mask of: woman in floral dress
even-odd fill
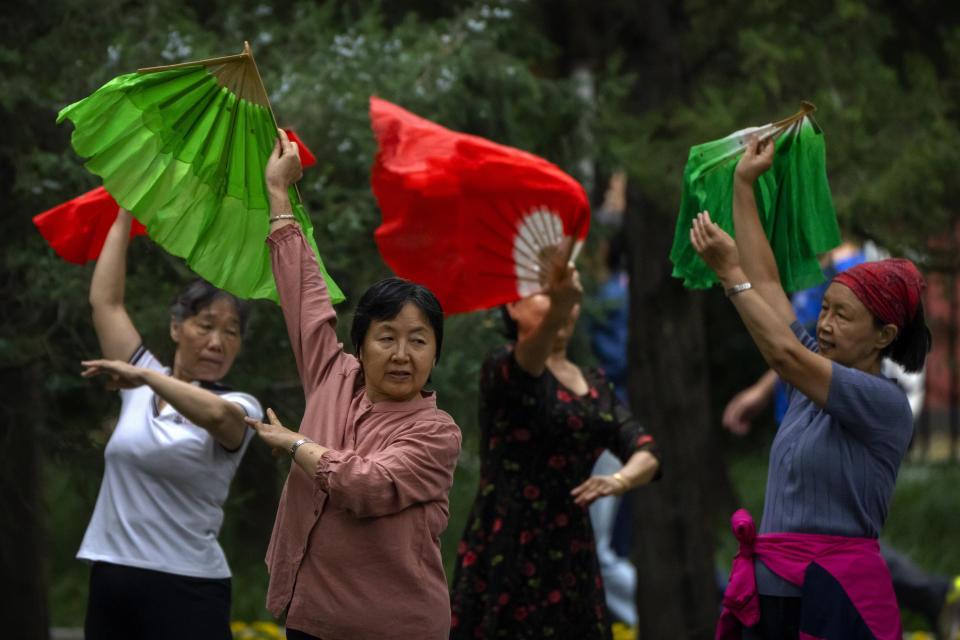
[[[599,497],[619,494],[653,480],[660,467],[652,441],[617,398],[601,371],[583,371],[566,357],[566,349],[578,316],[582,289],[573,264],[554,264],[547,290],[506,306],[505,320],[517,343],[493,349],[482,368],[480,410],[482,470],[479,489],[460,545],[452,590],[451,638],[610,638],[610,626],[587,507]],[[607,448],[627,463],[614,475],[589,477],[594,461]]]

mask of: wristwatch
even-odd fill
[[[308,438],[301,438],[292,445],[289,450],[289,454],[292,460],[293,459],[298,448],[302,445],[308,443],[315,443],[314,441]]]

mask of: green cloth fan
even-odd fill
[[[263,172],[277,136],[277,126],[249,46],[245,41],[242,54],[142,70],[113,79],[90,96],[61,110],[57,122],[68,118],[76,125],[71,140],[77,154],[89,158],[85,166],[100,178],[113,198],[145,225],[149,236],[167,251],[185,259],[190,268],[211,283],[242,298],[278,298],[265,239],[269,232],[269,205]],[[301,203],[298,191],[291,187],[289,195],[293,211],[313,250],[317,252],[311,221]],[[343,301],[343,294],[327,273],[317,254],[333,303]]]
[[[774,138],[776,146],[773,167],[757,180],[755,191],[760,218],[774,253],[784,289],[789,292],[805,289],[825,281],[817,255],[840,245],[841,237],[826,175],[824,138],[820,129],[811,116],[815,106],[803,101],[801,110],[789,118],[768,125],[740,130],[722,139],[692,147],[685,169],[681,204],[670,258],[674,266],[672,275],[682,279],[685,287],[704,290],[717,282],[716,277],[697,254],[690,243],[689,232],[694,218],[699,211],[708,210],[712,219],[730,234],[734,233],[732,208],[734,171],[740,156],[752,135]]]

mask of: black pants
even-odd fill
[[[220,579],[194,578],[150,570],[98,562],[92,566],[85,629],[86,640],[125,640],[133,638],[147,640],[175,638],[189,640],[230,640],[232,636],[229,624],[231,592],[230,578]]]
[[[797,640],[799,636],[799,628],[802,598],[796,597],[786,597],[759,595],[760,615],[760,621],[756,626],[743,629],[743,640]]]
[[[953,582],[951,578],[926,573],[892,547],[880,542],[880,552],[890,571],[897,600],[900,606],[923,615],[932,629],[936,629],[939,614],[944,604],[946,596]]]

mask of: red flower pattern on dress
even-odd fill
[[[526,562],[523,567],[522,571],[525,576],[530,577],[536,574],[536,566],[531,562]]]
[[[516,620],[520,621],[524,620],[527,616],[527,610],[523,607],[515,609],[514,616]]]
[[[567,462],[566,457],[561,455],[555,455],[550,457],[548,462],[549,466],[555,469],[561,469],[566,466]]]
[[[579,430],[583,428],[583,423],[582,419],[578,416],[569,416],[568,421],[568,425],[571,429],[575,430]]]
[[[565,586],[569,587],[573,587],[576,583],[576,577],[572,572],[568,572],[564,578],[564,582]]]
[[[596,605],[595,610],[595,614],[596,612],[597,619],[602,620],[604,616],[604,611],[602,606],[600,605]]]
[[[526,499],[531,500],[535,500],[540,496],[540,492],[539,488],[533,485],[528,485],[524,486],[523,494]]]
[[[529,531],[521,531],[520,540],[521,544],[526,544],[533,539],[533,534]]]
[[[562,594],[560,590],[555,589],[549,593],[548,598],[550,602],[555,604],[559,602],[562,598]]]
[[[531,438],[531,432],[527,429],[521,428],[514,431],[514,438],[519,441],[529,441]]]
[[[502,519],[500,518],[496,518],[492,526],[492,530],[493,532],[497,532],[501,530],[502,526]]]
[[[451,627],[457,627],[459,623],[459,621],[458,616],[454,614],[454,615],[451,616]]]
[[[572,398],[569,393],[561,389],[557,390],[557,397],[560,401],[568,403],[572,401]]]
[[[510,596],[508,592],[504,592],[500,594],[497,600],[498,604],[502,606],[507,604],[510,600]]]
[[[589,392],[590,398],[594,399],[598,398],[599,394],[596,388],[594,387],[590,387]]]
[[[475,592],[480,593],[486,591],[486,582],[481,579],[477,579],[474,585]]]
[[[561,527],[568,525],[568,517],[566,513],[560,513],[555,518],[555,524]]]
[[[472,551],[468,551],[463,557],[462,566],[467,567],[473,565],[476,561],[477,557],[476,553]]]

